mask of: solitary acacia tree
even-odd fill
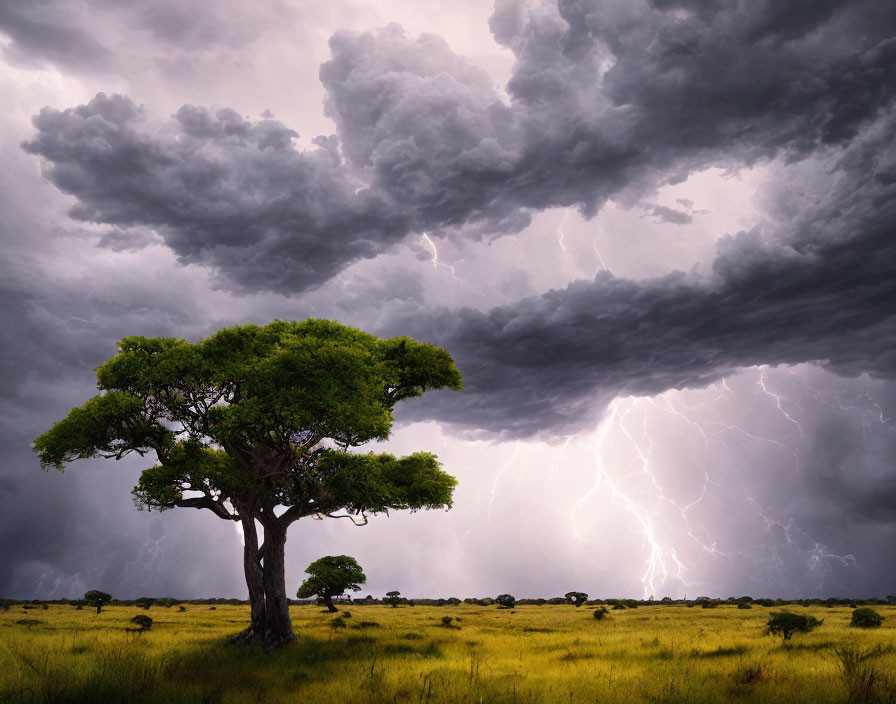
[[[196,344],[173,338],[128,337],[119,342],[118,353],[96,369],[99,393],[34,441],[43,468],[62,468],[72,460],[97,456],[119,459],[130,453],[154,454],[158,463],[143,471],[133,493],[138,508],[163,510],[178,507],[206,509],[222,520],[240,522],[244,537],[244,569],[251,605],[251,625],[234,640],[260,640],[266,648],[280,646],[293,637],[285,586],[284,549],[288,527],[300,517],[345,517],[363,525],[367,515],[397,509],[450,508],[455,479],[442,471],[434,455],[421,452],[399,459],[389,454],[352,454],[348,449],[389,435],[394,404],[432,388],[461,388],[461,377],[446,350],[405,337],[383,339],[331,321],[310,319],[303,322],[276,321],[262,327],[251,325],[227,328]],[[263,529],[263,544],[259,545],[258,525]]]
[[[330,612],[339,611],[332,602],[333,597],[341,595],[348,590],[360,591],[360,584],[366,583],[366,578],[360,566],[355,559],[349,556],[325,556],[311,563],[305,571],[310,576],[302,583],[297,592],[297,597],[302,599],[317,595],[322,599]]]

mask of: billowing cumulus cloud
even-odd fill
[[[413,39],[395,25],[369,33],[338,32],[330,41],[332,58],[321,67],[327,111],[337,126],[338,138],[316,139],[319,149],[296,149],[291,129],[273,120],[247,121],[233,111],[183,107],[169,123],[148,122],[129,98],[99,96],[86,106],[60,112],[46,109],[35,120],[37,135],[26,147],[44,158],[50,180],[78,199],[75,217],[122,227],[156,227],[182,260],[210,265],[226,284],[245,289],[299,291],[314,287],[354,261],[387,250],[411,230],[479,237],[513,233],[527,224],[532,210],[571,205],[593,215],[610,196],[629,198],[709,165],[740,166],[779,155],[800,160],[820,148],[847,143],[894,98],[896,42],[891,36],[895,13],[876,3],[803,4],[787,14],[783,38],[773,4],[676,5],[547,3],[528,10],[522,3],[501,1],[491,21],[495,37],[517,56],[505,97],[493,87],[487,75],[450,51],[444,41],[429,34]]]

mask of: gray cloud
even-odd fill
[[[520,2],[498,2],[491,25],[497,39],[514,51],[517,59],[505,101],[484,73],[450,51],[444,41],[429,34],[413,39],[395,25],[370,33],[338,32],[330,41],[332,58],[321,67],[328,114],[337,125],[340,140],[318,140],[321,149],[298,151],[290,144],[291,130],[275,120],[248,121],[231,112],[183,106],[173,121],[161,125],[147,120],[128,98],[98,96],[88,105],[61,112],[46,109],[34,120],[38,134],[26,147],[44,158],[49,179],[79,200],[74,216],[119,227],[156,227],[183,261],[211,265],[224,284],[247,290],[301,291],[321,283],[352,262],[385,251],[411,230],[476,237],[502,235],[525,227],[533,210],[574,205],[590,216],[612,195],[625,201],[662,183],[682,181],[691,171],[711,165],[737,166],[780,155],[796,161],[827,145],[847,143],[894,98],[896,11],[872,2],[799,4],[786,13],[786,30],[774,31],[780,11],[774,4],[622,5],[603,10],[593,2],[546,4],[527,11]]]
[[[12,39],[10,45],[3,49],[4,57],[14,63],[51,63],[92,68],[98,68],[111,57],[109,51],[80,24],[82,19],[71,7],[58,3],[37,3],[24,0],[11,0],[0,4],[0,31]]]
[[[99,95],[86,105],[65,111],[44,109],[34,120],[39,135],[24,148],[46,158],[46,174],[61,190],[78,198],[70,214],[78,220],[108,223],[120,228],[154,228],[183,263],[206,262],[227,277],[229,285],[244,289],[293,291],[318,285],[358,258],[370,257],[403,237],[408,227],[401,212],[393,213],[390,203],[357,183],[333,150],[325,146],[299,152],[290,145],[298,135],[274,119],[248,120],[231,110],[210,111],[185,105],[166,124],[147,126],[143,110],[126,97]]]
[[[759,228],[720,239],[712,276],[707,280],[680,272],[636,283],[601,272],[591,282],[577,281],[564,288],[485,312],[469,309],[434,314],[420,333],[443,344],[453,354],[466,380],[464,395],[445,394],[418,402],[420,411],[467,427],[513,436],[559,436],[593,424],[609,400],[618,395],[653,395],[672,388],[701,387],[743,366],[815,362],[847,376],[866,372],[891,378],[896,370],[892,340],[896,337],[896,276],[891,265],[896,256],[891,234],[896,223],[896,185],[888,177],[896,161],[892,140],[894,121],[889,117],[840,156],[840,169],[829,176],[827,202],[821,207],[814,192],[791,197],[790,215],[768,233]]]

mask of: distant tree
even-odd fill
[[[130,622],[137,625],[136,631],[140,633],[151,630],[153,623],[153,619],[147,615],[139,614],[130,619]]]
[[[516,602],[515,597],[509,594],[501,594],[496,597],[494,601],[501,607],[506,608],[513,608]]]
[[[348,590],[359,591],[360,585],[366,582],[366,577],[361,568],[354,558],[343,555],[338,556],[325,556],[313,562],[306,568],[305,572],[310,575],[301,585],[297,592],[297,598],[304,599],[316,595],[322,599],[330,612],[337,612],[338,610],[332,601],[333,597],[340,596]]]
[[[169,608],[179,604],[179,602],[172,598],[162,598],[155,600],[156,605],[165,608]]]
[[[871,628],[878,627],[882,624],[884,617],[872,608],[868,607],[861,607],[853,610],[850,625],[851,627],[866,628]]]
[[[402,601],[399,591],[391,591],[386,593],[386,596],[383,600],[384,603],[389,604],[394,608],[398,606]]]
[[[896,596],[892,595],[886,595],[886,600],[888,604],[896,604]]]
[[[100,392],[32,442],[43,468],[62,468],[73,460],[96,456],[119,459],[130,453],[154,453],[159,463],[143,471],[133,493],[138,509],[163,510],[178,507],[206,509],[222,520],[241,522],[244,541],[243,563],[251,607],[251,623],[234,641],[260,640],[266,648],[281,646],[293,638],[285,581],[285,543],[288,527],[302,517],[342,517],[364,525],[369,514],[451,507],[455,479],[442,471],[434,454],[420,452],[401,459],[389,454],[353,453],[348,449],[390,436],[394,404],[434,388],[461,388],[461,376],[446,350],[405,337],[383,339],[327,320],[277,321],[262,327],[251,325],[229,328],[195,344],[172,338],[125,337],[119,344],[117,354],[96,369]],[[264,543],[259,547],[258,524],[262,527]]]
[[[10,607],[14,605],[15,602],[12,600],[3,598],[5,599],[0,599],[0,610],[5,612],[9,611]]]
[[[802,614],[798,614],[786,612],[772,612],[767,623],[767,633],[773,635],[781,635],[784,641],[789,641],[795,632],[809,632],[819,626],[824,622],[814,617]]]
[[[90,590],[84,594],[84,600],[87,604],[96,608],[96,612],[97,614],[101,613],[102,607],[111,601],[112,599],[110,594],[97,590]]]
[[[564,597],[568,603],[573,603],[576,607],[580,607],[584,604],[588,597],[587,593],[571,591],[566,593]]]
[[[610,611],[604,606],[600,606],[593,611],[593,617],[597,620],[603,620],[607,615]]]
[[[134,601],[135,605],[146,610],[147,610],[156,602],[156,598],[146,597],[140,597]]]

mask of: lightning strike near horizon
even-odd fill
[[[696,554],[703,554],[722,561],[742,575],[744,581],[765,588],[784,588],[798,595],[805,589],[787,575],[800,564],[814,582],[811,588],[821,591],[827,583],[834,584],[831,566],[856,567],[855,556],[837,554],[799,525],[790,508],[770,509],[748,491],[731,468],[743,463],[745,450],[758,442],[794,455],[794,466],[799,470],[802,450],[797,436],[786,442],[744,426],[743,422],[725,422],[714,408],[705,410],[711,419],[700,417],[705,403],[690,405],[674,391],[651,398],[619,397],[610,404],[593,437],[594,483],[575,503],[569,514],[575,537],[582,539],[583,508],[603,493],[630,516],[645,545],[644,569],[639,579],[645,597],[673,587],[687,591],[699,585],[687,576],[696,573]],[[696,515],[703,503],[710,500],[749,526],[752,513],[756,532],[753,547],[723,547],[717,530]],[[765,368],[758,368],[760,394],[769,397],[786,422],[802,428],[799,420],[784,407],[790,402],[780,392],[772,391]],[[738,396],[725,379],[704,390],[717,402],[736,400]],[[659,436],[670,431],[662,416],[685,430],[673,432],[677,447],[666,446]],[[877,404],[869,398],[867,412],[883,418],[883,410],[871,411]],[[681,457],[682,440],[688,437],[689,457]],[[637,431],[629,419],[641,415]],[[677,478],[694,476],[684,487]],[[730,434],[741,439],[733,445]],[[748,371],[739,376],[744,384]]]

